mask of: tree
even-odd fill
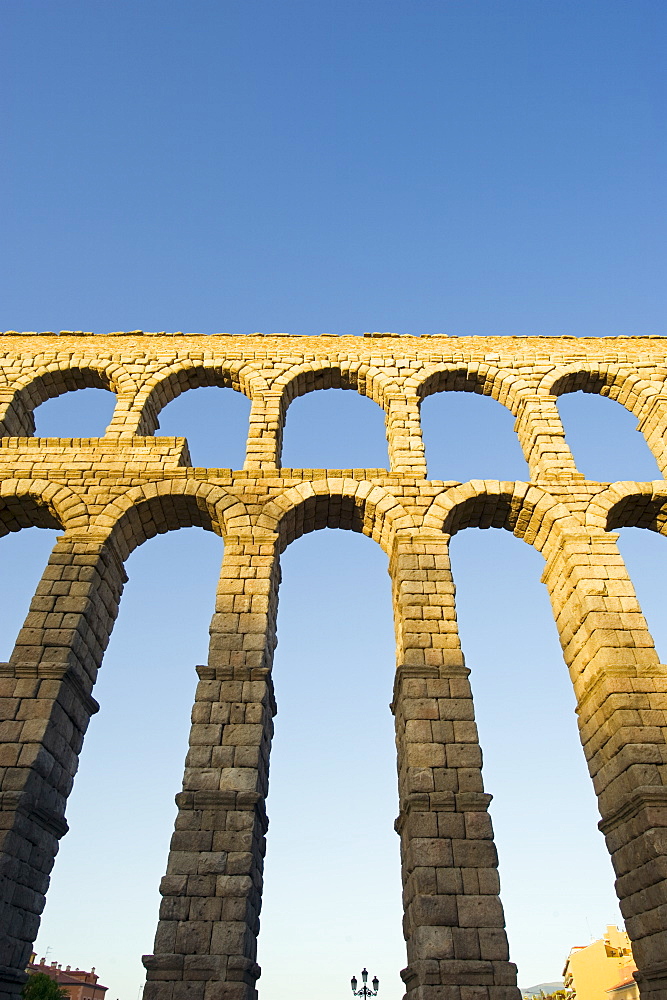
[[[26,1000],[69,1000],[69,996],[68,992],[60,987],[57,982],[44,973],[39,972],[30,975],[22,990],[22,997]]]

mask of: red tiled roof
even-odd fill
[[[98,982],[92,983],[85,982],[85,979],[78,977],[54,966],[48,966],[44,964],[36,964],[32,963],[27,966],[27,971],[31,973],[44,973],[61,985],[66,986],[87,986],[93,989],[98,989],[106,992],[107,988]],[[74,970],[78,972],[82,970]]]
[[[632,970],[630,970],[626,977],[619,982],[615,985],[607,990],[608,993],[610,993],[635,983],[634,975]]]

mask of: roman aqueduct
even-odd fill
[[[3,336],[0,353],[0,522],[4,533],[32,525],[62,529],[8,663],[2,664],[0,999],[16,999],[36,932],[59,840],[66,832],[65,809],[88,721],[97,708],[92,690],[118,609],[126,558],[135,547],[160,532],[196,525],[223,535],[225,546],[207,662],[200,670],[190,742],[153,954],[145,957],[147,1000],[254,1000],[257,996],[256,942],[259,924],[269,755],[275,706],[271,679],[280,554],[296,537],[326,526],[365,533],[388,555],[394,598],[397,657],[393,704],[397,733],[402,868],[408,965],[402,974],[408,1000],[519,1000],[515,968],[509,957],[469,682],[458,638],[448,544],[451,535],[469,526],[506,528],[543,553],[545,582],[577,699],[579,729],[617,879],[616,888],[636,956],[642,1000],[667,999],[667,668],[661,665],[616,544],[618,527],[638,526],[667,534],[667,481],[594,483],[579,473],[566,443],[556,397],[578,389],[609,396],[633,412],[662,473],[667,479],[667,356],[663,338],[528,338],[208,336],[172,334],[15,334]],[[491,396],[509,409],[531,474],[528,482],[471,481],[465,484],[428,480],[420,426],[420,402],[430,393],[460,389]],[[305,470],[281,468],[281,432],[287,408],[295,396],[325,387],[346,387],[372,398],[385,412],[390,469]],[[160,409],[183,391],[203,385],[233,387],[252,401],[244,470],[192,468],[185,439],[155,437]],[[35,439],[33,409],[48,398],[89,385],[113,390],[118,401],[105,437],[93,439]]]

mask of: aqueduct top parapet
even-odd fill
[[[396,716],[407,966],[402,973],[410,1000],[519,1000],[515,968],[510,964],[468,674],[458,636],[448,540],[467,526],[509,529],[545,556],[544,577],[575,692],[582,740],[617,878],[617,889],[635,951],[643,1000],[667,1000],[667,671],[659,661],[612,532],[630,524],[667,534],[667,482],[599,483],[584,479],[569,451],[557,407],[557,395],[579,389],[610,396],[633,412],[664,477],[667,472],[667,338],[329,336],[150,334],[16,334],[0,335],[0,535],[32,525],[63,528],[8,664],[0,664],[0,848],[0,1000],[16,998],[39,919],[85,729],[96,705],[90,693],[117,613],[129,552],[158,533],[194,525],[222,534],[226,545],[206,666],[201,666],[191,739],[155,948],[146,958],[146,1000],[256,1000],[256,939],[259,925],[269,752],[275,703],[270,682],[281,550],[302,534],[328,526],[363,532],[387,551],[394,596],[397,660],[392,710]],[[421,433],[420,404],[429,393],[462,390],[491,396],[512,412],[530,476],[523,482],[429,480]],[[384,410],[389,469],[281,469],[282,432],[290,403],[299,395],[334,386],[365,394]],[[155,437],[161,409],[182,392],[205,385],[231,388],[251,400],[244,469],[193,469],[185,438]],[[33,410],[48,398],[88,386],[110,389],[118,397],[112,421],[101,438],[35,439]]]

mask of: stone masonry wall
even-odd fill
[[[153,954],[144,958],[149,1000],[255,1000],[270,745],[275,711],[271,677],[281,553],[297,536],[326,526],[364,532],[388,553],[394,597],[398,665],[392,707],[395,715],[407,966],[402,972],[408,1000],[518,1000],[515,966],[509,960],[494,845],[467,669],[459,643],[448,549],[449,537],[468,526],[506,528],[544,554],[546,583],[577,700],[581,737],[617,879],[616,887],[635,953],[642,1000],[667,1000],[667,668],[660,664],[612,532],[627,524],[667,533],[667,482],[588,482],[575,466],[558,413],[557,396],[579,389],[611,397],[633,412],[664,477],[667,471],[667,341],[660,338],[464,338],[367,335],[362,338],[123,333],[18,334],[9,330],[0,341],[0,534],[32,525],[63,528],[9,662],[0,668],[0,1000],[20,992],[60,837],[66,832],[65,807],[94,700],[93,686],[118,608],[128,554],[156,534],[195,524],[224,536],[225,548],[207,664],[200,666],[190,742]],[[511,411],[531,477],[525,482],[429,481],[420,424],[420,401],[431,393],[456,390],[490,395]],[[281,469],[282,427],[290,404],[299,394],[339,386],[368,396],[385,411],[388,469]],[[192,468],[185,439],[156,437],[161,409],[183,391],[203,385],[230,387],[251,399],[244,470]],[[35,439],[33,410],[47,398],[90,385],[116,393],[117,406],[104,438]]]

